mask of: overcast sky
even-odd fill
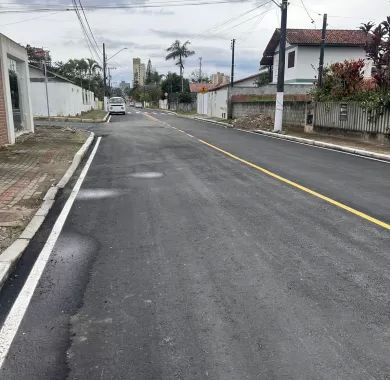
[[[268,0],[254,0],[221,4],[174,7],[110,10],[86,10],[87,16],[98,43],[106,42],[108,57],[123,47],[128,48],[110,61],[110,66],[114,67],[113,76],[115,82],[122,80],[129,81],[132,77],[132,57],[139,57],[146,62],[150,58],[154,67],[161,73],[178,70],[172,61],[165,61],[166,49],[175,39],[191,41],[191,47],[197,53],[185,62],[185,76],[190,75],[192,71],[198,70],[200,56],[203,60],[203,71],[210,75],[218,71],[230,74],[230,40],[236,37],[236,79],[256,73],[262,53],[274,30],[280,23],[280,11],[271,1],[262,6]],[[0,13],[0,31],[4,34],[23,45],[42,46],[50,50],[54,61],[65,61],[70,58],[91,57],[74,12],[31,13]],[[322,13],[328,12],[328,28],[355,29],[360,23],[369,21],[380,22],[390,13],[390,0],[303,0],[290,0],[288,20],[288,28],[320,28],[322,24]],[[69,5],[68,0],[0,0],[1,9],[5,10],[16,7],[12,3],[26,9],[28,5],[37,8],[44,6]],[[138,0],[82,0],[84,6],[99,5],[132,4],[142,2]],[[174,0],[143,0],[145,4],[169,2]],[[303,2],[310,16],[304,11]],[[244,14],[256,7],[259,7],[250,13]],[[316,21],[314,25],[309,17]],[[208,0],[214,2],[221,0]]]

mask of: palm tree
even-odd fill
[[[102,68],[98,63],[98,62],[93,59],[89,58],[86,58],[86,62],[88,66],[88,88],[90,91],[91,84],[91,80],[93,75],[94,76],[95,75],[97,71],[102,70]]]
[[[176,60],[176,65],[179,66],[180,70],[181,84],[181,92],[184,92],[184,82],[183,78],[184,62],[184,58],[186,58],[195,54],[195,52],[191,50],[188,49],[188,45],[190,45],[190,41],[186,41],[182,46],[180,41],[176,39],[172,44],[167,50],[168,54],[166,57],[166,61],[171,59]]]

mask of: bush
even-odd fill
[[[192,98],[191,93],[187,92],[183,92],[185,93],[180,93],[178,97],[180,103],[192,103]]]

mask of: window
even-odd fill
[[[293,68],[295,65],[295,51],[291,51],[293,52],[288,53],[288,68]]]

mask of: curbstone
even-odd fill
[[[17,240],[16,240],[6,249],[0,254],[0,289],[8,278],[13,269],[32,239],[43,223],[55,201],[56,196],[59,190],[65,187],[76,170],[81,161],[94,139],[94,134],[92,131],[90,135],[83,145],[75,155],[70,166],[57,185],[50,188],[44,196],[42,204]]]
[[[348,147],[340,145],[318,141],[317,140],[309,139],[287,135],[283,135],[276,133],[267,131],[259,130],[255,130],[254,133],[261,134],[268,136],[275,137],[281,139],[302,143],[307,145],[311,145],[320,147],[354,154],[359,156],[373,158],[388,161],[390,162],[390,155],[373,152],[355,148]]]
[[[378,153],[370,151],[354,148],[344,146],[325,142],[288,135],[281,134],[272,132],[260,130],[249,131],[237,128],[236,129],[248,133],[253,133],[260,134],[290,141],[298,142],[303,144],[310,145],[333,150],[340,151],[353,154],[364,157],[373,158],[390,162],[390,155]],[[188,118],[212,123],[224,126],[226,128],[234,128],[231,124],[195,116],[193,117],[184,115],[180,115],[175,113],[176,116]]]

